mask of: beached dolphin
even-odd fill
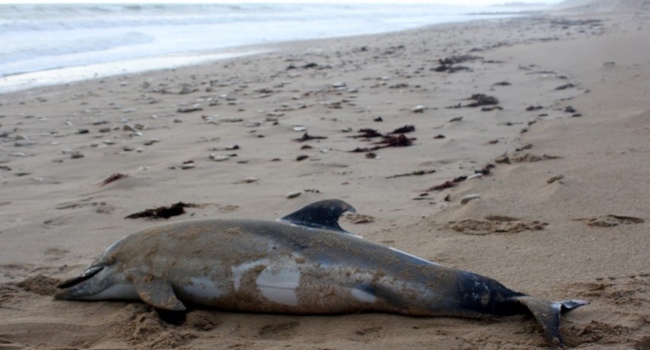
[[[355,211],[350,205],[340,200],[325,200],[314,203],[276,221],[236,219],[201,220],[175,223],[144,230],[127,236],[113,244],[79,276],[61,283],[55,298],[86,300],[125,299],[141,300],[160,310],[186,311],[186,304],[235,311],[296,314],[324,314],[375,311],[418,316],[456,316],[473,318],[531,313],[538,321],[551,342],[561,346],[560,313],[588,303],[580,300],[550,302],[510,290],[495,280],[475,274],[442,266],[395,249],[367,241],[342,229],[336,222],[345,211]]]

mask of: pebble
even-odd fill
[[[27,155],[26,153],[22,152],[13,152],[9,154],[9,156],[18,157],[26,157]]]
[[[14,145],[17,147],[27,146],[35,144],[31,141],[26,139],[22,140],[19,140],[14,142]]]
[[[123,151],[129,152],[134,150],[135,149],[131,146],[124,146],[123,149]]]
[[[413,113],[423,113],[425,109],[426,108],[422,105],[420,105],[413,107],[412,110]]]
[[[210,159],[214,160],[215,161],[224,161],[230,159],[230,156],[226,155],[220,155],[210,154]]]
[[[197,103],[198,104],[194,104],[191,106],[182,106],[177,109],[177,112],[182,113],[186,113],[203,110],[203,109],[202,105]]]
[[[77,151],[73,151],[70,155],[71,155],[71,159],[76,159],[83,158],[84,156],[81,152]]]
[[[471,201],[472,200],[481,198],[480,194],[470,194],[461,198],[460,203],[464,205]]]
[[[128,131],[135,132],[137,131],[134,126],[127,124],[125,124],[122,128],[123,131]]]
[[[300,191],[294,191],[296,192],[291,192],[286,195],[286,198],[292,199],[290,198],[295,198],[301,195],[302,192]]]
[[[239,145],[238,144],[234,144],[232,145],[226,146],[225,150],[236,150],[240,149]]]
[[[259,179],[256,177],[248,177],[243,181],[246,183],[253,183],[258,181]]]
[[[108,140],[103,140],[102,142],[107,145],[112,145],[116,143],[114,140],[110,140],[106,139]]]
[[[185,164],[180,165],[181,169],[185,170],[195,168],[195,164],[193,163],[185,163]]]
[[[296,126],[292,128],[293,131],[300,132],[306,131],[308,129],[304,126]]]
[[[310,157],[307,155],[299,155],[296,157],[296,161],[301,161],[308,158]]]
[[[144,145],[146,146],[153,145],[155,143],[161,142],[159,141],[161,140],[153,138],[155,139],[151,139],[147,141],[145,141]]]
[[[564,179],[564,175],[557,175],[552,177],[547,180],[547,184],[550,184],[561,180]]]

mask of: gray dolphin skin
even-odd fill
[[[307,206],[276,221],[237,219],[198,220],[168,224],[134,233],[114,243],[79,276],[61,283],[54,298],[73,300],[141,300],[159,310],[183,311],[190,305],[234,311],[293,314],[336,314],[365,312],[383,312],[417,316],[452,316],[474,318],[532,313],[551,343],[563,346],[560,330],[560,313],[589,303],[582,300],[570,300],[551,302],[510,290],[495,280],[475,274],[442,266],[389,247],[370,242],[343,230],[336,222],[345,211],[354,211],[353,207],[340,200],[323,200]]]

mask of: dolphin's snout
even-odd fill
[[[74,298],[80,291],[84,289],[81,284],[86,281],[90,279],[105,268],[102,266],[93,266],[86,269],[81,275],[64,281],[58,284],[56,287],[61,290],[56,292],[53,298],[58,299],[65,299]]]

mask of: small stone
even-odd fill
[[[128,152],[132,151],[135,149],[131,146],[124,146],[123,149],[123,151]]]
[[[292,129],[293,131],[300,132],[306,131],[308,129],[304,126],[294,126]]]
[[[295,198],[301,195],[302,192],[300,191],[294,191],[296,192],[291,192],[286,195],[286,198],[291,199],[291,198]]]
[[[557,175],[552,177],[547,180],[547,184],[551,184],[557,181],[559,181],[563,179],[564,177],[564,175]]]
[[[258,181],[259,179],[256,177],[248,177],[243,181],[246,183],[253,183]]]
[[[128,131],[135,132],[137,131],[134,126],[127,124],[125,124],[122,128],[123,131]]]
[[[116,142],[113,140],[107,140],[109,139],[102,141],[104,144],[109,145],[114,145]]]
[[[225,150],[236,150],[240,149],[240,148],[238,144],[234,144],[232,145],[226,146]]]
[[[180,166],[181,168],[181,169],[185,170],[195,168],[195,164],[193,162],[191,163],[185,163]]]
[[[16,147],[20,147],[32,145],[35,144],[31,141],[26,139],[22,140],[19,140],[14,142],[14,144]]]
[[[160,142],[160,140],[155,138],[153,139],[151,139],[147,141],[145,141],[144,145],[147,146],[154,145],[152,144]]]
[[[218,162],[223,161],[230,159],[230,156],[226,155],[220,155],[210,154],[210,159],[211,159]]]
[[[177,118],[172,121],[175,123],[180,123],[184,122],[180,119]]]
[[[70,155],[72,160],[73,159],[77,159],[85,157],[84,156],[81,152],[77,151],[73,151]]]
[[[418,106],[413,107],[411,111],[414,113],[423,113],[425,109],[426,108],[422,105],[418,105]]]
[[[182,106],[177,109],[177,112],[180,113],[186,113],[203,110],[203,108],[201,104],[197,103],[198,104],[194,104],[191,106]]]
[[[577,111],[571,106],[567,106],[564,110],[565,113],[576,113]]]
[[[296,161],[301,161],[308,158],[310,157],[307,155],[299,155],[296,157]]]
[[[470,194],[461,198],[461,199],[460,203],[464,205],[471,201],[472,200],[481,198],[482,197],[478,194]]]

